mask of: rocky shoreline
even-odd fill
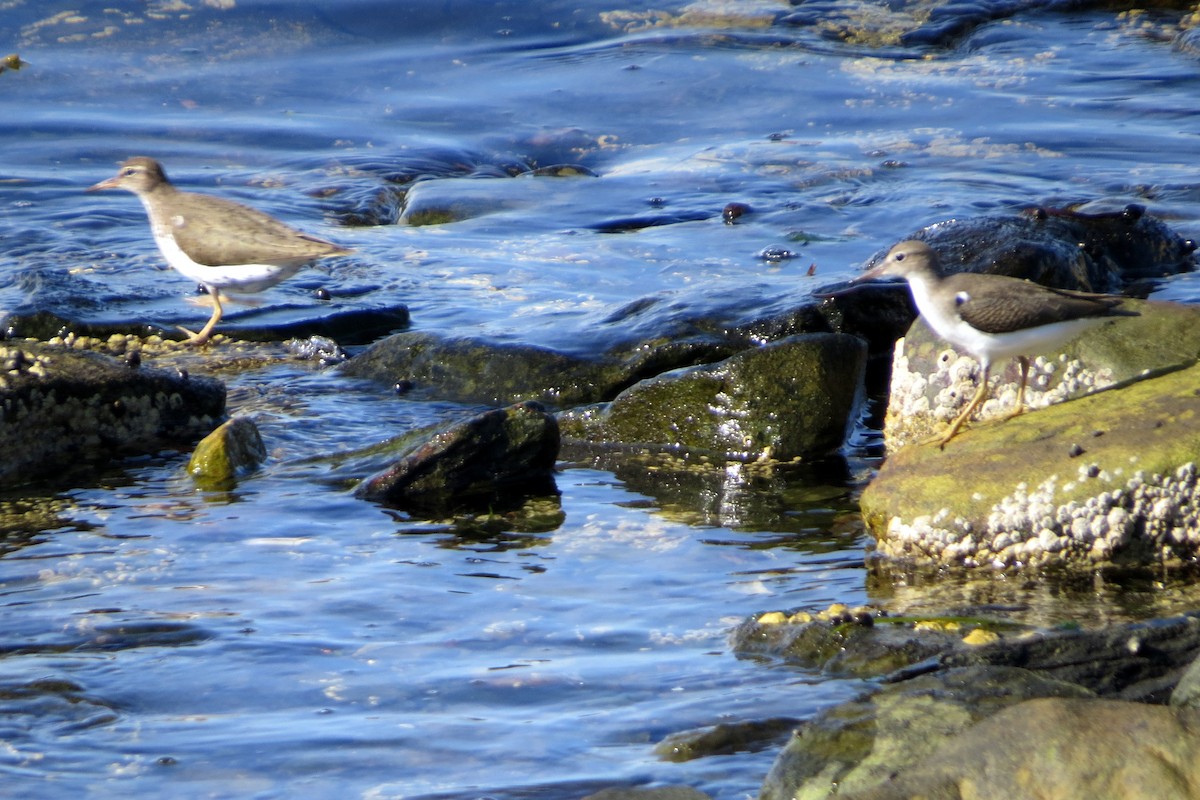
[[[1032,400],[1047,407],[998,425],[986,419],[1006,413],[1005,394],[945,450],[915,443],[964,400],[973,371],[917,325],[900,289],[875,288],[802,301],[792,314],[720,330],[694,319],[687,334],[649,337],[589,358],[531,347],[406,332],[391,333],[348,359],[336,342],[305,338],[286,345],[239,345],[221,336],[208,351],[192,351],[159,337],[67,335],[43,341],[12,336],[3,346],[0,388],[9,458],[0,480],[13,490],[83,464],[203,439],[188,468],[200,489],[221,490],[251,479],[269,450],[249,418],[226,418],[224,384],[205,372],[254,368],[272,360],[306,358],[377,386],[493,407],[449,427],[403,434],[387,448],[337,456],[359,497],[418,515],[497,514],[515,528],[554,525],[554,465],[561,448],[601,448],[630,465],[649,448],[698,462],[761,468],[819,460],[840,451],[861,415],[870,373],[894,351],[884,465],[862,493],[862,515],[878,546],[870,557],[880,569],[979,569],[999,571],[1185,568],[1200,545],[1195,497],[1200,441],[1194,418],[1200,317],[1193,308],[1131,301],[1141,316],[1106,328],[1065,354],[1039,361]],[[1027,796],[1036,787],[1096,786],[1096,797],[1167,796],[1200,781],[1190,760],[1170,754],[1155,769],[1128,766],[1150,758],[1116,752],[1194,753],[1200,619],[1192,614],[1089,630],[1057,631],[988,613],[964,619],[897,619],[866,609],[772,612],[745,622],[733,636],[738,653],[801,663],[812,669],[877,680],[876,690],[809,720],[769,720],[748,734],[758,747],[797,726],[762,790],[762,798]],[[1138,209],[1101,215],[1048,212],[938,226],[916,233],[951,256],[957,268],[999,270],[1093,289],[1193,269],[1193,246]],[[749,747],[738,731],[672,738],[664,758]],[[1137,779],[1151,794],[1123,793],[1112,788]],[[972,234],[990,237],[991,248],[964,248]],[[1087,746],[1072,744],[1081,725],[1090,731]],[[1027,247],[1030,238],[1071,247]],[[1048,764],[1042,753],[1069,752]],[[8,319],[16,333],[29,321]]]

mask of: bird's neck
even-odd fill
[[[906,277],[918,309],[925,310],[930,308],[933,304],[933,293],[941,282],[941,278],[929,268],[922,268],[909,273]]]

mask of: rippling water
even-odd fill
[[[306,272],[230,314],[231,325],[303,315],[323,301],[347,309],[409,305],[415,329],[531,342],[579,352],[606,347],[635,334],[613,312],[649,300],[664,318],[683,308],[733,322],[777,312],[917,227],[944,219],[1058,202],[1141,203],[1199,239],[1197,59],[1168,42],[1174,16],[1030,13],[981,25],[944,50],[839,43],[813,28],[772,22],[792,7],[771,2],[733,4],[737,19],[653,27],[613,6],[556,3],[208,2],[114,5],[12,0],[0,5],[6,52],[18,52],[31,66],[0,75],[0,309],[49,307],[80,323],[191,325],[206,313],[184,302],[194,287],[163,267],[132,195],[81,193],[131,154],[159,157],[179,185],[241,199],[357,250],[355,257]],[[546,534],[470,533],[405,518],[353,499],[317,457],[471,411],[448,403],[406,401],[301,364],[230,377],[230,409],[257,418],[273,460],[233,493],[197,493],[174,452],[116,467],[92,486],[7,503],[25,514],[0,541],[0,770],[13,796],[406,797],[574,797],[615,782],[685,783],[724,799],[753,796],[773,757],[772,748],[675,764],[655,760],[651,745],[677,730],[779,716],[803,717],[856,691],[855,683],[730,654],[727,629],[758,610],[866,602],[917,609],[995,598],[975,588],[876,586],[865,574],[851,491],[871,463],[860,458],[757,488],[735,472],[705,481],[653,482],[598,462],[567,463],[559,477],[566,522]],[[1152,613],[1171,601],[1158,593],[1089,587],[1020,597],[1048,622]],[[348,224],[370,211],[383,224],[410,175],[433,177],[418,190],[471,199],[469,218],[444,225]],[[561,163],[585,165],[596,177],[510,178],[515,171]],[[1184,275],[1163,285],[1161,296],[1195,301],[1196,278]],[[731,200],[750,204],[756,213],[730,227],[719,212]],[[764,260],[768,247],[791,251],[792,259]]]

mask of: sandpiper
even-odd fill
[[[910,240],[893,246],[881,263],[852,282],[857,283],[889,276],[906,278],[920,314],[941,338],[973,355],[982,364],[977,393],[937,441],[941,448],[953,437],[986,396],[991,364],[998,359],[1017,357],[1022,371],[1014,416],[1023,412],[1030,354],[1052,350],[1103,319],[1120,316],[1137,316],[1137,312],[1120,309],[1122,297],[1057,289],[1012,277],[973,273],[941,274],[936,253],[925,242]]]
[[[133,157],[122,163],[116,176],[91,186],[88,191],[121,188],[135,193],[145,206],[155,241],[168,264],[183,275],[205,286],[213,301],[213,315],[198,333],[182,328],[196,346],[208,342],[223,313],[220,293],[250,293],[262,291],[295,274],[302,266],[318,259],[350,253],[349,249],[299,231],[262,212],[227,199],[177,190],[169,181],[160,163],[148,157]]]

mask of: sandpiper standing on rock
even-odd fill
[[[147,157],[134,157],[122,163],[116,176],[91,186],[88,191],[118,188],[136,193],[147,211],[154,239],[169,265],[187,277],[205,286],[211,297],[214,309],[211,318],[197,334],[185,329],[191,343],[198,345],[208,342],[223,314],[221,292],[250,293],[262,291],[293,275],[304,265],[320,258],[348,254],[351,250],[296,230],[260,211],[223,198],[176,190],[157,161]]]
[[[1107,317],[1137,316],[1137,312],[1117,308],[1124,301],[1122,297],[1057,289],[1012,277],[973,273],[941,274],[936,253],[925,242],[910,240],[894,245],[880,264],[853,281],[858,283],[890,276],[906,278],[921,316],[940,337],[977,357],[982,367],[976,394],[937,442],[943,448],[987,395],[991,363],[997,359],[1019,357],[1021,379],[1014,416],[1024,411],[1024,395],[1029,367],[1028,353],[1054,349]]]

